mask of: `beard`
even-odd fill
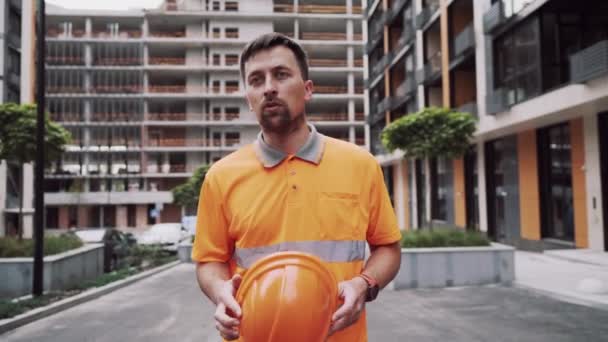
[[[289,133],[297,128],[304,114],[300,114],[292,116],[288,107],[283,104],[282,103],[279,107],[272,110],[263,110],[261,117],[260,124],[266,132],[280,135]]]

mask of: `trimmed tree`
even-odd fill
[[[447,108],[427,107],[418,112],[401,117],[385,127],[381,135],[383,145],[391,152],[401,150],[404,154],[404,158],[425,159],[427,174],[430,174],[429,159],[441,157],[452,159],[462,157],[469,148],[476,128],[476,119],[469,113],[457,112]],[[432,218],[427,215],[427,220],[432,224]],[[431,200],[430,212],[432,213],[432,202]]]
[[[17,163],[20,178],[23,171],[23,165],[34,161],[37,149],[36,142],[37,108],[34,104],[25,104],[21,105],[12,103],[0,104],[0,160],[4,159],[8,161]],[[71,136],[69,132],[61,126],[51,121],[47,112],[45,116],[45,142],[44,146],[45,160],[48,166],[51,162],[60,158],[65,145],[70,142]],[[21,240],[23,233],[22,218],[23,198],[21,181],[15,182],[9,172],[9,179],[17,189],[19,200],[18,235]]]
[[[200,191],[206,174],[209,169],[209,165],[205,165],[196,169],[191,177],[186,182],[175,187],[171,190],[173,195],[173,203],[184,207],[188,210],[197,208]]]

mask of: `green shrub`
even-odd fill
[[[4,237],[0,239],[0,258],[27,257],[33,257],[34,249],[34,239],[24,239],[20,241],[16,238],[12,237]],[[46,236],[44,239],[44,255],[53,255],[81,247],[83,244],[81,240],[76,236],[72,234],[64,234],[57,236]]]
[[[489,246],[490,242],[485,236],[478,232],[460,230],[456,229],[441,229],[437,230],[425,230],[407,231],[402,233],[401,247],[406,248],[418,248],[441,247],[454,247],[477,246]]]

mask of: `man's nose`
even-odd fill
[[[271,98],[276,96],[277,92],[276,85],[274,79],[271,77],[267,77],[266,80],[264,90],[264,95],[265,97],[269,97]]]

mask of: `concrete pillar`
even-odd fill
[[[405,203],[406,203],[404,191],[404,180],[402,176],[403,174],[403,168],[404,166],[401,160],[398,160],[397,163],[391,166],[393,169],[393,180],[394,202],[394,208],[396,215],[399,229],[404,229],[406,224],[405,221]]]
[[[412,182],[409,187],[411,194],[410,193],[411,205],[412,210],[409,215],[412,215],[412,225],[411,229],[413,230],[419,228],[418,215],[418,208],[417,201],[418,203],[417,184],[418,180],[417,178],[417,174],[415,171],[416,164],[414,160],[409,160],[408,163],[410,166],[408,171],[411,172]]]
[[[602,212],[603,204],[608,198],[602,198],[602,187],[600,153],[598,130],[598,116],[593,112],[592,115],[588,115],[584,117],[584,136],[585,158],[585,177],[587,193],[587,217],[589,232],[589,248],[598,251],[604,251],[608,246],[604,246],[604,220],[608,219],[604,217]]]
[[[299,20],[297,19],[295,20],[294,21],[294,39],[300,39],[299,26]]]
[[[77,226],[78,228],[87,227],[89,226],[88,218],[89,218],[90,211],[90,207],[80,205],[82,206],[78,206],[77,217]]]
[[[352,20],[347,20],[346,27],[346,37],[348,41],[349,41],[354,39],[354,35],[353,22]],[[351,6],[350,8],[349,6],[347,10],[350,10]]]
[[[485,169],[486,169],[484,152],[485,153],[484,145],[484,141],[477,141],[477,167],[478,189],[479,223],[480,231],[484,232],[488,232],[487,209],[487,199],[486,178]]]
[[[148,45],[144,45],[143,48],[143,62],[144,66],[148,66],[149,62],[149,52]]]
[[[587,194],[585,168],[585,156],[584,135],[583,118],[577,118],[569,122],[570,129],[572,185],[574,212],[575,236],[575,243],[577,248],[589,248],[589,239],[587,215]]]
[[[348,14],[352,14],[353,13],[352,9],[353,7],[352,0],[346,0],[346,5],[347,9],[346,13]]]
[[[61,229],[68,229],[69,227],[69,207],[67,206],[62,206],[58,208],[58,228]]]
[[[136,208],[136,227],[139,228],[146,227],[147,225],[147,220],[148,214],[147,205],[137,205]]]
[[[7,181],[7,166],[5,160],[0,160],[0,237],[5,236],[6,234],[4,211],[6,203]]]
[[[142,31],[142,37],[148,37],[149,33],[149,27],[147,18],[144,18],[141,29]]]
[[[22,186],[23,202],[23,238],[31,238],[33,234],[34,191],[34,170],[33,163],[23,164],[23,182]]]
[[[118,205],[116,206],[115,215],[115,226],[118,228],[124,228],[128,226],[127,214],[128,214],[127,206],[123,205]]]
[[[86,37],[91,37],[92,35],[92,19],[90,18],[86,18],[85,23],[85,29]]]

